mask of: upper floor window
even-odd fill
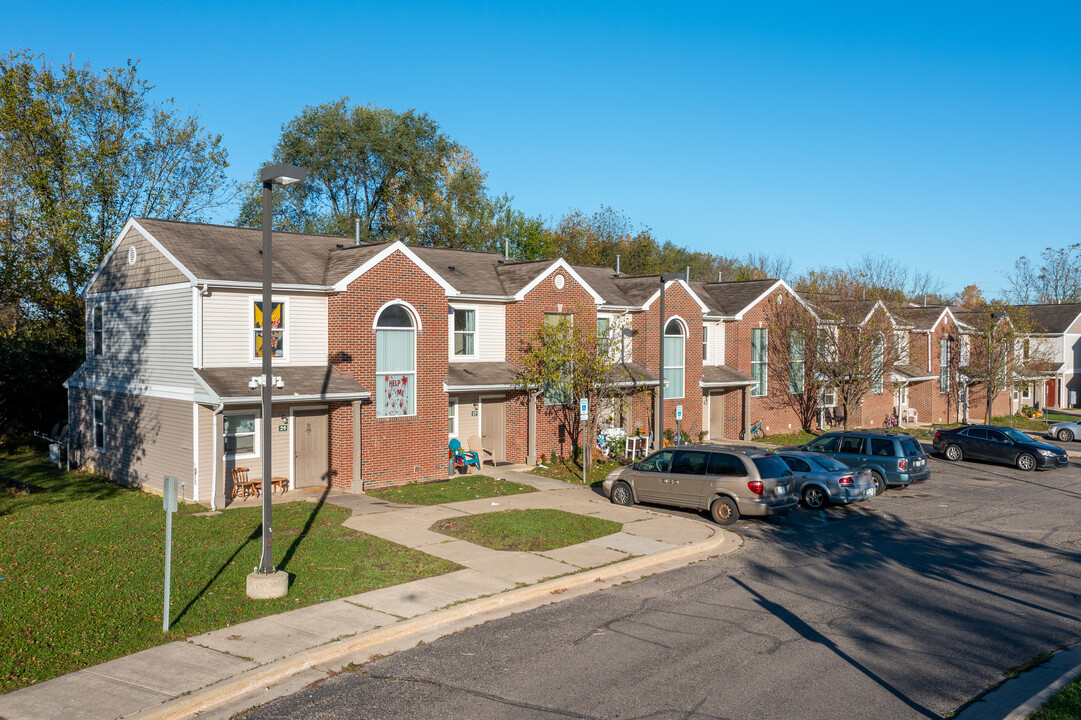
[[[950,348],[949,337],[944,336],[940,340],[940,371],[939,380],[941,393],[948,393],[950,386],[950,374],[949,370],[950,362]]]
[[[416,358],[416,329],[411,313],[401,305],[389,305],[380,314],[376,322],[376,405],[377,417],[411,416],[416,414],[415,402]]]
[[[907,331],[897,331],[894,333],[895,353],[894,352],[897,364],[907,364],[909,361],[909,337]]]
[[[272,358],[284,358],[285,343],[284,302],[278,301],[271,303],[270,324]],[[263,357],[263,341],[262,334],[264,315],[261,301],[253,301],[253,338],[254,358],[258,359]]]
[[[751,396],[764,396],[768,394],[768,371],[767,367],[768,351],[768,330],[764,328],[751,328],[751,363],[752,377],[758,383],[752,387]]]
[[[877,333],[873,340],[871,362],[871,378],[872,382],[871,389],[873,394],[881,394],[884,390],[883,375],[884,377],[884,352],[885,340],[881,333]]]
[[[454,356],[475,356],[475,335],[476,311],[472,309],[455,308],[453,312],[454,318]]]
[[[93,351],[95,356],[102,356],[104,347],[104,330],[103,305],[94,305],[93,310],[92,328],[93,336]]]
[[[794,394],[803,393],[805,371],[804,340],[802,335],[798,330],[790,331],[789,346],[789,393]]]
[[[609,336],[610,330],[610,322],[609,318],[603,317],[597,317],[597,324],[598,348],[598,354],[607,354],[610,344],[610,340]]]
[[[707,362],[709,359],[709,325],[703,325],[702,331],[702,356],[703,362]]]
[[[684,350],[684,336],[683,327],[679,321],[673,319],[669,321],[665,327],[664,346],[664,363],[663,376],[666,383],[663,394],[664,398],[682,398],[684,394],[684,369],[685,365]]]
[[[549,383],[543,388],[543,392],[545,405],[565,404],[573,401],[573,391],[570,379],[571,367],[563,367],[560,374],[565,378],[565,382]],[[544,324],[550,327],[561,328],[564,333],[570,334],[573,330],[574,316],[570,314],[556,313],[546,313],[544,317]]]
[[[252,457],[256,455],[256,412],[244,412],[242,413],[227,413],[223,415],[223,446],[225,454],[232,457]]]

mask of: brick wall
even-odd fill
[[[364,488],[373,488],[447,476],[447,394],[442,390],[448,362],[448,305],[444,290],[403,254],[396,252],[353,282],[346,291],[329,298],[328,347],[330,361],[340,370],[350,373],[372,393],[373,400],[361,405],[362,464],[361,473]],[[384,304],[398,298],[408,303],[419,315],[416,344],[415,416],[376,418],[375,333],[373,327],[377,313]],[[352,410],[348,404],[332,403],[330,407],[330,453],[331,485],[351,490],[353,477]]]

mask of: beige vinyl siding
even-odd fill
[[[215,447],[214,408],[200,405],[198,409],[198,458],[197,463],[199,483],[199,493],[198,502],[205,505],[210,505],[215,482],[214,474],[215,456],[215,449],[220,455],[222,448],[222,440],[218,438]],[[221,482],[221,469],[218,468],[217,484]]]
[[[448,312],[449,333],[448,357],[451,362],[504,362],[506,357],[506,324],[505,305],[490,303],[450,303],[450,307],[475,310],[475,356],[454,356],[454,315]]]
[[[262,478],[262,469],[263,435],[261,411],[258,405],[248,406],[230,407],[225,410],[224,414],[241,413],[254,413],[256,420],[256,454],[237,458],[225,456],[223,460],[223,467],[219,469],[219,478],[225,478],[228,485],[234,467],[245,467],[249,469],[248,478],[254,480]],[[276,405],[273,410],[276,414],[271,418],[272,426],[272,477],[289,477],[292,464],[289,441],[289,432],[278,432],[277,427],[281,422],[281,416],[290,414],[288,408]],[[284,424],[291,425],[291,420]]]
[[[272,461],[274,469],[272,477],[279,477],[292,478],[292,458],[290,437],[293,427],[292,419],[288,408],[278,406],[273,408],[275,416],[271,418],[272,452]],[[253,472],[253,476],[262,476],[261,459],[259,472]],[[278,429],[284,425],[287,429],[283,431]],[[288,418],[283,421],[282,416]]]
[[[252,304],[258,294],[251,291],[213,290],[202,298],[202,367],[217,367],[258,366],[258,360],[253,358],[251,339],[254,330]],[[326,295],[274,293],[274,300],[285,300],[286,359],[275,358],[275,364],[306,366],[326,364],[328,342],[327,319],[328,305]]]
[[[458,401],[458,437],[463,446],[467,446],[469,437],[480,434],[479,394],[458,394]],[[475,410],[477,415],[472,415]]]
[[[98,293],[188,282],[188,278],[134,227],[130,229],[100,272],[89,292]],[[129,251],[132,246],[136,251],[136,259],[134,265],[129,264]]]
[[[92,351],[92,309],[99,304],[103,307],[104,333],[103,354],[99,357],[88,351],[85,371],[79,382],[98,387],[109,385],[118,390],[132,384],[163,386],[190,389],[192,385],[192,291],[188,285],[158,290],[88,295],[86,303],[88,310],[88,349]]]
[[[81,466],[110,476],[117,481],[130,486],[141,486],[161,491],[165,474],[177,476],[182,481],[181,496],[190,501],[194,493],[192,403],[184,401],[72,388],[69,392],[72,432],[72,459]],[[104,399],[105,422],[105,448],[103,453],[94,449],[93,432],[93,396],[100,396]]]

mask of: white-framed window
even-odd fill
[[[805,372],[805,345],[803,335],[797,330],[790,331],[789,348],[789,394],[800,394],[804,392]]]
[[[93,355],[100,358],[104,353],[104,313],[102,304],[95,304],[92,310]]]
[[[286,322],[287,308],[284,300],[272,300],[271,305],[270,319],[272,358],[287,360],[287,327]],[[262,330],[264,317],[261,298],[253,297],[251,301],[252,305],[252,339],[251,343],[252,355],[252,361],[260,361],[262,357]]]
[[[245,411],[243,412],[232,412],[223,414],[223,446],[226,457],[233,458],[250,458],[258,456],[258,432],[257,413],[253,411]]]
[[[1022,393],[1021,397],[1026,400],[1031,398],[1031,387],[1029,383],[1025,383],[1022,389]]]
[[[823,387],[822,392],[822,407],[836,407],[836,389],[832,387]]]
[[[609,318],[598,316],[597,321],[598,354],[607,354],[610,346],[610,328],[611,324]]]
[[[768,392],[768,370],[767,366],[768,352],[768,330],[764,328],[751,328],[751,363],[752,377],[758,383],[752,387],[751,396],[766,396]]]
[[[884,362],[885,340],[881,333],[876,333],[873,339],[871,365],[872,384],[871,388],[872,394],[882,394],[884,390]]]
[[[391,304],[383,309],[376,321],[376,405],[377,417],[416,416],[416,396],[416,328],[412,315],[403,305]]]
[[[960,337],[960,357],[959,361],[962,366],[967,366],[970,361],[970,337],[966,335]]]
[[[100,452],[105,452],[105,417],[104,400],[103,396],[93,396],[92,404],[93,408],[93,438],[94,450]]]
[[[453,354],[457,357],[472,357],[476,355],[476,310],[471,308],[453,308],[454,330],[453,335],[454,345]]]
[[[555,384],[550,383],[543,389],[544,401],[545,405],[567,404],[573,402],[572,386],[569,381]],[[564,328],[565,332],[572,332],[574,318],[573,314],[555,313],[545,313],[543,324],[557,328],[562,323],[566,323]],[[564,369],[564,374],[569,376],[571,368]]]
[[[950,361],[950,349],[949,338],[944,336],[940,340],[940,374],[939,378],[940,384],[940,393],[945,394],[949,392],[950,382],[950,375],[949,371]]]
[[[458,398],[454,397],[450,397],[448,403],[448,431],[449,437],[457,437],[458,433]]]
[[[909,361],[909,336],[907,331],[894,331],[895,356],[897,364],[907,364]]]
[[[702,341],[703,345],[702,354],[703,363],[709,362],[709,338],[710,334],[708,325],[703,325],[702,331]]]
[[[664,346],[664,359],[663,378],[668,382],[663,392],[664,399],[676,399],[684,397],[684,378],[685,360],[684,351],[685,341],[683,327],[678,320],[672,319],[665,325]]]

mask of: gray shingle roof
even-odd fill
[[[937,378],[938,374],[913,365],[903,364],[895,364],[893,368],[893,374],[906,381],[932,379]]]
[[[927,331],[932,330],[935,323],[946,309],[946,306],[920,306],[916,307],[906,307],[898,308],[895,313],[897,315],[906,322],[912,325],[914,330],[919,331]]]
[[[609,374],[609,381],[617,385],[625,386],[640,385],[658,385],[659,377],[657,373],[638,363],[632,362],[614,364]]]
[[[757,381],[752,377],[728,365],[719,366],[703,366],[701,386],[708,387],[745,386],[756,385]]]
[[[734,316],[745,310],[756,300],[771,287],[779,281],[775,279],[745,281],[701,283],[701,287],[710,298],[703,298],[704,302],[711,308],[711,312],[727,316]]]
[[[370,393],[357,381],[329,366],[278,366],[273,369],[274,374],[283,377],[284,389],[272,388],[272,398],[307,399],[329,397],[344,399],[358,399],[369,397]],[[221,399],[260,401],[260,390],[248,388],[252,377],[262,373],[257,368],[250,366],[242,367],[204,368],[195,371]]]
[[[624,292],[618,281],[625,276],[621,275],[617,276],[613,269],[605,267],[574,265],[573,268],[593,290],[603,298],[605,304],[628,307],[636,305]],[[659,281],[654,281],[654,286],[659,285]]]
[[[1037,332],[1052,333],[1064,333],[1081,314],[1081,303],[1065,303],[1060,304],[1023,305],[1016,306],[1030,315]]]
[[[449,363],[447,375],[444,381],[448,388],[454,389],[476,387],[512,387],[519,371],[512,364],[504,362],[472,362],[470,363]]]

